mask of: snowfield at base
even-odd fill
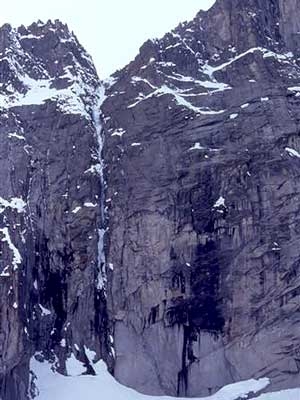
[[[64,376],[52,371],[51,366],[48,362],[41,363],[33,358],[30,366],[37,378],[35,382],[39,393],[35,399],[38,400],[51,400],[55,399],[64,400],[154,400],[171,400],[171,397],[163,396],[159,397],[143,395],[135,391],[120,384],[108,373],[106,366],[102,360],[93,366],[98,376],[79,375],[81,376]],[[239,398],[247,398],[249,394],[258,393],[269,385],[270,381],[266,377],[258,380],[253,379],[246,381],[236,383],[225,387],[215,394],[198,400],[236,400]],[[275,393],[263,394],[254,398],[258,400],[299,400],[300,396],[300,389],[294,389]],[[70,363],[80,363],[73,357]],[[80,371],[69,366],[69,370]]]
[[[273,393],[268,393],[257,397],[256,400],[299,400],[300,398],[300,388],[298,389],[293,389],[281,391]]]

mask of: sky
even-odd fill
[[[9,23],[14,26],[27,25],[39,19],[45,22],[49,19],[59,19],[67,23],[70,29],[74,31],[80,42],[92,56],[96,65],[100,78],[106,78],[115,71],[129,63],[137,54],[140,47],[147,39],[160,37],[183,21],[192,19],[200,9],[207,10],[216,0],[25,0],[8,0],[1,5],[0,24]]]

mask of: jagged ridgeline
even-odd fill
[[[207,396],[227,384],[251,378],[269,377],[271,381],[270,391],[300,386],[300,251],[299,247],[300,139],[300,8],[297,0],[218,0],[208,12],[199,12],[194,20],[180,25],[161,39],[145,42],[135,60],[101,84],[90,58],[67,27],[59,22],[38,23],[16,29],[6,25],[0,29],[0,183],[1,294],[0,323],[0,392],[3,400],[23,400],[37,396],[39,385],[37,363],[47,359],[59,373],[71,375],[70,360],[80,366],[80,373],[96,374],[94,360],[103,359],[120,382],[147,394],[182,396]]]

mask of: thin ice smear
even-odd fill
[[[96,131],[96,135],[98,144],[97,153],[97,159],[99,166],[98,170],[100,179],[100,190],[101,194],[100,199],[100,215],[101,219],[100,223],[100,227],[98,230],[98,279],[97,286],[99,290],[105,290],[106,276],[106,263],[104,251],[105,220],[105,213],[104,215],[105,206],[104,189],[105,185],[103,171],[103,163],[102,154],[103,144],[102,127],[100,115],[101,115],[101,107],[106,97],[105,94],[105,87],[101,85],[98,89],[96,101],[93,108],[93,121],[95,125]]]

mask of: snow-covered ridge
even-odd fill
[[[97,376],[80,375],[83,370],[82,365],[73,355],[68,359],[67,368],[70,376],[64,376],[57,373],[51,364],[45,361],[41,363],[34,358],[32,358],[30,366],[35,377],[34,382],[36,389],[36,397],[33,398],[37,400],[51,400],[55,399],[72,400],[83,400],[81,399],[96,400],[100,397],[106,400],[172,400],[172,398],[167,396],[156,397],[144,395],[137,392],[120,384],[109,374],[105,365],[102,361],[92,364]],[[258,380],[253,379],[229,385],[223,388],[218,392],[211,396],[194,400],[237,400],[241,398],[248,398],[248,395],[256,395],[255,400],[299,400],[300,396],[300,388],[281,392],[258,395],[258,393],[268,387],[270,381],[266,377]]]

